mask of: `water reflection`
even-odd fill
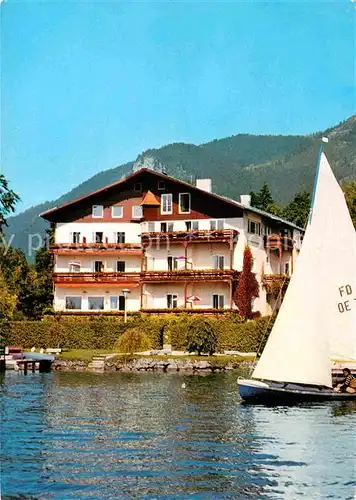
[[[165,374],[100,374],[76,373],[31,374],[27,377],[15,373],[7,375],[0,386],[3,396],[1,411],[3,426],[3,491],[9,495],[23,494],[49,498],[191,498],[295,498],[302,493],[307,498],[332,498],[336,491],[343,492],[338,498],[353,498],[355,486],[350,468],[355,442],[356,405],[349,402],[323,405],[271,408],[241,405],[236,388],[236,374],[215,374],[202,377],[191,375]],[[181,387],[183,380],[187,388]]]

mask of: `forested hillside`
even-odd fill
[[[29,233],[43,233],[47,226],[39,216],[41,212],[118,180],[135,168],[146,166],[163,170],[168,174],[191,182],[200,177],[211,177],[213,181],[213,191],[238,200],[240,195],[259,190],[263,183],[268,183],[275,201],[283,205],[290,201],[297,192],[304,190],[310,191],[313,183],[317,153],[322,135],[327,135],[331,141],[324,147],[339,181],[356,179],[356,115],[337,126],[310,136],[256,136],[243,134],[217,140],[197,146],[190,144],[178,143],[146,151],[139,155],[135,162],[131,162],[99,173],[57,200],[46,202],[9,219],[7,235],[14,234],[13,245],[27,251]]]

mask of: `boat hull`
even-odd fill
[[[271,404],[287,404],[300,402],[337,401],[352,400],[356,401],[356,394],[342,393],[335,392],[330,388],[322,387],[272,382],[264,382],[256,380],[239,380],[238,385],[241,398],[245,401],[250,403]]]

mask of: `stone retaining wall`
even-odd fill
[[[92,368],[88,362],[76,360],[57,360],[51,365],[54,371],[108,371],[137,372],[157,371],[162,372],[197,372],[195,373],[209,372],[230,371],[239,368],[245,367],[247,368],[252,366],[252,362],[240,361],[224,363],[218,360],[213,362],[204,360],[174,359],[157,360],[150,358],[141,358],[130,361],[112,361],[108,360],[103,363],[103,368]]]

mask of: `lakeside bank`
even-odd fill
[[[253,366],[254,361],[230,356],[203,356],[199,357],[191,356],[184,357],[156,356],[151,357],[119,356],[95,356],[92,360],[78,359],[57,359],[52,363],[52,371],[81,372],[113,372],[117,371],[122,372],[165,372],[204,373],[227,372],[243,368],[247,369]]]

